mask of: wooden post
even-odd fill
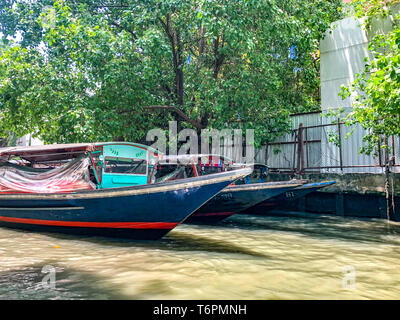
[[[391,217],[390,213],[391,209],[390,196],[389,186],[390,168],[392,160],[393,159],[389,159],[388,148],[388,140],[386,134],[384,137],[384,142],[386,147],[384,151],[385,159],[385,188],[386,208],[386,217],[389,221]]]
[[[294,145],[293,152],[293,173],[297,172],[296,171],[296,153],[297,139],[298,135],[296,130],[292,131],[294,132],[294,136],[293,147]]]
[[[339,150],[340,164],[340,168],[342,172],[343,170],[343,166],[342,149],[342,145],[341,132],[341,128],[340,119],[338,119],[338,130],[339,146]]]
[[[395,161],[395,146],[394,137],[392,134],[391,138],[392,144],[392,152],[393,164],[394,166],[396,162]]]
[[[388,160],[385,164],[385,189],[386,207],[386,216],[387,220],[390,220],[390,204],[389,185],[389,179],[390,169]]]
[[[386,147],[384,151],[385,164],[387,164],[389,159],[388,148],[388,140],[386,134],[384,137],[384,143]]]
[[[303,124],[301,123],[299,124],[298,139],[298,143],[297,168],[297,172],[298,174],[302,174],[303,173],[304,165],[304,161],[303,142]]]
[[[306,152],[306,168],[309,168],[309,154],[308,137],[308,130],[306,126],[305,131],[305,136]]]
[[[378,154],[379,166],[382,167],[382,163],[381,148],[380,142],[380,138],[379,136],[377,144],[378,150]]]

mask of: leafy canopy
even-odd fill
[[[20,135],[32,133],[48,142],[66,142],[119,139],[124,140],[143,141],[147,131],[155,127],[166,128],[169,120],[177,120],[180,128],[191,127],[200,130],[206,128],[255,128],[256,145],[272,140],[288,128],[288,115],[293,112],[319,110],[319,40],[332,22],[341,17],[341,0],[289,0],[285,1],[263,0],[136,0],[122,1],[106,1],[106,5],[100,6],[98,1],[86,0],[78,2],[71,0],[16,1],[4,0],[0,6],[0,32],[4,35],[3,39],[17,39],[0,55],[0,118],[1,130],[11,130]]]

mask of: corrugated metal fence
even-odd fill
[[[318,112],[298,114],[292,116],[292,131],[264,147],[256,152],[256,162],[266,163],[272,171],[299,173],[324,172],[342,173],[361,172],[379,173],[383,172],[388,159],[394,157],[394,172],[400,172],[400,144],[399,137],[382,137],[382,144],[388,145],[389,149],[382,149],[374,155],[366,155],[359,152],[361,146],[364,145],[363,138],[366,131],[360,127],[349,127],[339,121],[329,121]]]

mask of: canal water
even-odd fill
[[[236,215],[216,225],[210,226],[181,225],[160,241],[130,241],[126,240],[37,233],[0,228],[0,299],[400,299],[400,225],[382,220],[367,220],[303,214],[295,216],[272,216]]]

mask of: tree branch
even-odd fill
[[[224,61],[224,55],[219,52],[220,36],[218,36],[216,40],[214,42],[214,52],[215,60],[214,69],[214,73],[213,75],[216,80],[218,78],[218,74],[222,65]],[[221,44],[221,48],[223,48],[224,44],[223,36],[222,35]]]
[[[113,21],[111,22],[110,23],[110,24],[118,28],[122,31],[125,31],[131,34],[136,41],[137,39],[137,37],[134,31],[130,30],[127,29],[117,23]]]
[[[190,123],[191,125],[200,130],[204,128],[203,127],[201,123],[192,119],[188,116],[181,110],[176,107],[172,106],[164,105],[151,105],[149,106],[145,106],[142,108],[146,109],[155,110],[157,109],[170,111],[176,114],[185,121]]]
[[[162,18],[157,18],[161,23],[164,30],[170,42],[173,57],[173,61],[175,76],[175,92],[178,104],[183,105],[184,94],[183,83],[183,76],[182,63],[183,65],[182,56],[182,46],[180,36],[180,34],[171,27],[171,16],[168,14],[166,17],[166,22],[164,22]]]
[[[189,123],[194,127],[199,130],[203,129],[204,128],[201,123],[192,119],[181,110],[174,106],[164,105],[147,105],[149,106],[145,106],[141,107],[144,109],[153,110],[166,110],[176,114],[179,117],[183,120]],[[119,114],[128,113],[136,111],[135,109],[130,109],[128,110],[120,111]]]

